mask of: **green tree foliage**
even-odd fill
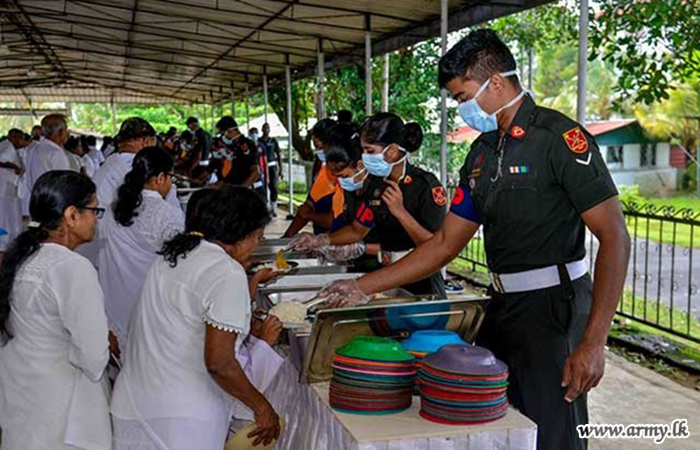
[[[631,1],[627,0],[607,0],[598,2],[600,10],[591,22],[590,59],[600,57],[612,63],[619,75],[616,91],[618,95],[616,105],[624,98],[632,98],[637,102],[650,104],[657,100],[668,99],[672,89],[700,72],[700,0]]]

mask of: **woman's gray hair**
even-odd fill
[[[67,130],[67,124],[66,117],[61,114],[51,114],[44,117],[41,122],[43,133],[45,137],[49,138],[63,131]]]

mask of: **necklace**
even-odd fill
[[[503,173],[502,172],[502,166],[504,155],[504,149],[506,137],[505,133],[500,139],[499,144],[497,149],[498,161],[497,172],[495,176],[490,179],[491,182],[495,182],[502,177]]]

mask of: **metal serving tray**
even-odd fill
[[[300,286],[317,288],[315,290],[319,290],[330,283],[340,280],[354,279],[362,275],[361,274],[338,271],[333,272],[309,274],[301,274],[290,276],[282,276],[267,283],[264,287],[260,288],[263,292],[267,292],[268,289],[277,288],[281,289],[287,287],[296,287]]]
[[[332,377],[332,360],[336,349],[348,343],[354,337],[362,335],[375,335],[389,337],[400,340],[407,338],[412,332],[421,329],[443,329],[455,331],[467,342],[473,342],[484,318],[485,307],[490,298],[477,296],[465,296],[446,300],[426,301],[420,298],[387,299],[381,304],[369,304],[362,307],[320,310],[316,312],[313,328],[304,352],[305,358],[302,380],[311,383],[327,381]]]
[[[300,373],[302,373],[308,344],[312,331],[312,325],[309,321],[308,327],[293,327],[285,329],[290,348],[290,358],[293,364]],[[292,301],[303,301],[312,298],[317,292],[315,289],[310,291],[298,291],[273,293],[267,294],[264,298],[264,306],[270,308],[279,302]],[[400,288],[396,288],[381,293],[381,297],[388,297],[386,298],[377,298],[370,301],[369,305],[381,305],[402,302],[415,298],[410,293]]]

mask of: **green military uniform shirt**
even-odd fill
[[[434,175],[408,163],[406,173],[399,184],[403,197],[403,205],[407,212],[423,227],[429,231],[434,233],[441,227],[446,211],[447,196],[445,190]],[[381,197],[388,184],[382,178],[371,177],[365,192],[365,197],[357,212],[356,219],[363,226],[376,229],[376,236],[382,251],[395,252],[401,252],[411,250],[417,246],[398,220],[391,213]],[[444,281],[438,272],[428,279],[403,287],[415,294],[433,294],[445,299]]]
[[[581,218],[581,213],[618,194],[613,181],[593,137],[579,124],[556,111],[537,106],[530,97],[526,96],[506,134],[499,139],[498,131],[484,133],[476,139],[460,173],[460,184],[450,210],[464,218],[482,223],[484,227],[485,248],[490,271],[500,274],[512,273],[572,262],[585,258],[585,226]]]

